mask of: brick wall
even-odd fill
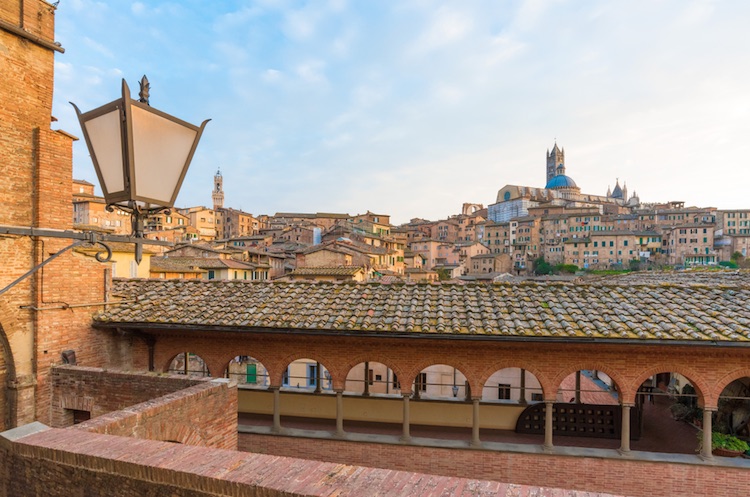
[[[422,369],[435,364],[446,364],[457,368],[469,381],[472,392],[481,392],[484,385],[494,372],[508,367],[523,368],[535,376],[543,388],[545,398],[555,401],[559,386],[566,377],[580,370],[596,370],[604,372],[614,380],[624,402],[634,402],[636,393],[643,382],[656,373],[677,372],[688,378],[697,390],[700,404],[715,408],[722,389],[734,379],[750,376],[750,349],[741,347],[654,345],[523,342],[505,342],[498,340],[469,340],[409,339],[377,337],[276,335],[246,332],[234,334],[186,332],[155,337],[155,365],[157,370],[166,371],[171,360],[179,353],[187,351],[197,354],[204,359],[212,376],[221,377],[232,359],[238,355],[252,356],[263,364],[268,371],[271,385],[280,385],[283,373],[293,360],[305,358],[320,362],[331,374],[334,388],[343,388],[348,374],[353,367],[366,361],[383,363],[398,375],[404,392],[410,391],[413,380]]]
[[[378,444],[250,434],[241,434],[239,449],[259,453],[308,458],[314,460],[359,465],[448,476],[500,481],[523,485],[532,485],[647,497],[701,496],[722,497],[734,497],[747,494],[750,487],[750,471],[742,467],[719,467],[707,464],[683,464],[638,460],[520,453]]]
[[[55,52],[51,47],[54,42],[54,6],[43,0],[5,0],[0,3],[0,122],[0,156],[2,160],[3,180],[0,184],[0,198],[4,199],[0,213],[0,225],[68,229],[72,228],[72,136],[65,132],[50,130],[53,93]],[[112,340],[111,333],[92,330],[91,315],[101,307],[79,305],[103,303],[108,278],[104,265],[85,255],[68,252],[3,295],[0,304],[0,352],[5,358],[6,381],[0,384],[5,390],[0,408],[4,426],[16,426],[36,420],[48,422],[50,413],[48,376],[50,366],[61,361],[62,350],[74,349],[80,363],[87,365],[131,368],[145,365],[129,361],[134,353],[141,359],[146,346],[139,340]],[[22,236],[0,237],[0,258],[3,262],[0,289],[33,267],[70,244],[72,240]]]
[[[70,429],[48,429],[38,424],[30,433],[4,433],[0,439],[0,496],[24,497],[28,496],[65,497],[72,495],[128,497],[138,495],[182,497],[237,496],[289,497],[304,496],[355,496],[386,495],[390,497],[410,497],[415,495],[486,496],[516,496],[615,497],[609,495],[508,484],[492,481],[484,481],[397,471],[221,450],[81,432]]]
[[[51,379],[52,389],[52,422],[54,426],[69,426],[73,424],[73,410],[90,412],[92,419],[77,425],[75,429],[99,433],[174,442],[226,449],[237,449],[237,396],[236,385],[225,380],[190,379],[176,376],[163,376],[104,371],[96,368],[84,368],[72,366],[57,366],[52,369]]]

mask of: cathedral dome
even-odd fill
[[[559,174],[550,179],[545,188],[548,189],[576,188],[578,188],[574,180],[570,177],[564,174]]]

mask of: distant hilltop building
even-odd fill
[[[565,151],[555,143],[553,149],[546,152],[546,183],[544,188],[513,185],[506,185],[498,191],[496,203],[488,206],[488,218],[495,222],[507,222],[512,218],[525,216],[529,214],[529,208],[538,207],[546,204],[557,207],[598,207],[603,214],[625,214],[640,206],[640,201],[635,194],[628,199],[626,186],[620,187],[618,178],[614,191],[608,190],[606,196],[582,193],[574,179],[566,174],[565,157]]]

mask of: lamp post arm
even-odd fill
[[[4,288],[0,290],[0,296],[6,292],[25,279],[30,276],[49,263],[64,253],[71,249],[88,242],[86,240],[79,240],[60,250],[41,263],[31,269]],[[109,255],[111,258],[111,250],[106,246]],[[97,254],[97,260],[99,260],[99,254]],[[99,262],[105,262],[103,259]]]
[[[142,253],[142,248],[144,244],[174,247],[174,243],[165,241],[147,239],[140,237],[133,237],[114,235],[102,235],[92,232],[80,232],[43,228],[8,226],[0,225],[0,235],[17,235],[33,237],[63,238],[77,240],[70,245],[60,250],[41,263],[25,273],[0,291],[1,296],[16,285],[36,272],[47,264],[66,252],[76,247],[86,244],[100,245],[104,248],[103,252],[96,253],[95,257],[98,262],[110,262],[112,255],[112,249],[104,242],[113,242],[132,243],[136,245],[136,256]]]

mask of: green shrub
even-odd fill
[[[722,449],[743,452],[750,450],[750,445],[743,440],[735,436],[714,431],[712,434],[712,450],[720,448]],[[697,435],[700,441],[702,442],[702,431],[699,431]]]
[[[556,273],[560,273],[575,274],[579,269],[580,268],[576,265],[572,264],[559,264],[554,267],[554,269]]]
[[[739,267],[737,263],[732,261],[720,261],[718,266],[726,267],[732,269],[736,269]]]

